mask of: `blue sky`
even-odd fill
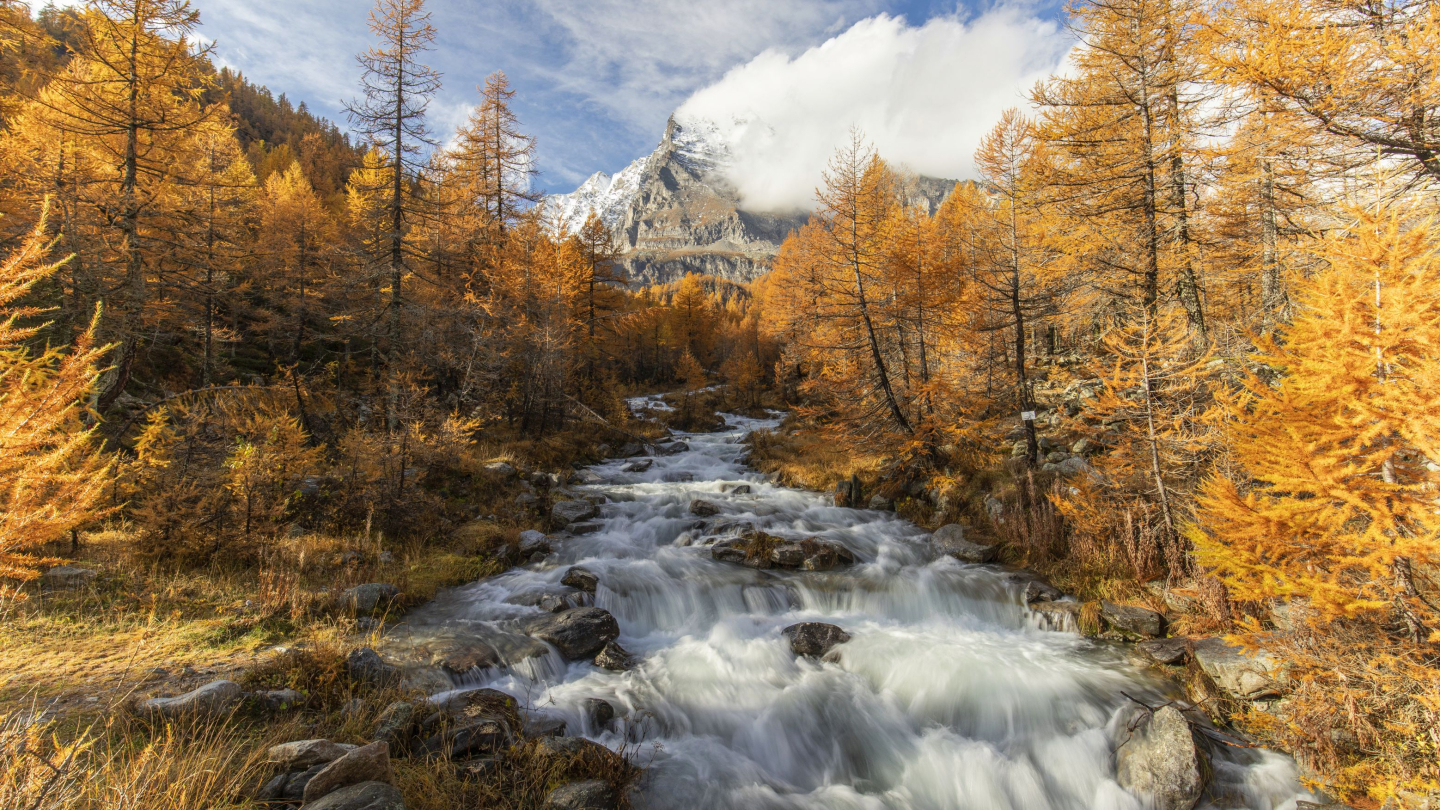
[[[503,69],[517,91],[516,105],[524,127],[538,139],[542,186],[553,192],[568,191],[597,169],[612,172],[652,149],[662,134],[667,116],[694,94],[765,53],[775,63],[798,57],[877,15],[896,17],[884,43],[865,46],[914,51],[899,34],[933,20],[971,21],[995,9],[971,10],[940,0],[428,0],[438,36],[430,63],[444,74],[444,87],[431,106],[432,128],[444,139],[463,119],[487,73]],[[215,40],[218,61],[238,69],[255,81],[345,125],[341,104],[354,95],[358,74],[353,55],[368,45],[368,0],[191,0],[202,16],[202,35]],[[1031,29],[1016,30],[1012,49],[1027,49],[1037,37],[1049,43],[1009,72],[1031,72],[1055,60],[1054,33],[1031,34],[1035,20],[1053,20],[1054,7],[1028,5],[1007,7],[1030,21]],[[1018,80],[971,67],[951,67],[967,75],[936,75],[935,82],[945,85],[991,85]],[[965,49],[975,37],[929,48]],[[894,88],[877,87],[870,92],[894,95]],[[830,117],[849,115],[844,109],[823,112]],[[918,102],[934,107],[934,98]]]

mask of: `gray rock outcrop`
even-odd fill
[[[305,810],[406,810],[402,795],[399,790],[392,785],[378,781],[357,784],[335,790],[316,801],[305,805]]]

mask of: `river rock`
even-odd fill
[[[805,622],[786,627],[781,631],[789,640],[791,649],[796,655],[819,658],[824,656],[836,646],[851,640],[851,636],[838,626],[832,624],[816,622]]]
[[[654,465],[654,460],[649,458],[643,458],[627,463],[621,466],[620,471],[626,473],[642,473],[648,471]]]
[[[266,711],[273,712],[280,712],[297,707],[304,702],[305,696],[297,690],[287,688],[276,690],[266,690],[253,693],[252,698],[256,706]]]
[[[615,707],[607,701],[599,698],[587,698],[582,703],[586,716],[593,730],[598,731],[604,729],[616,717]]]
[[[1152,713],[1141,707],[1120,730],[1122,742],[1116,753],[1116,780],[1124,788],[1143,800],[1155,810],[1192,810],[1201,798],[1209,768],[1206,754],[1196,744],[1188,722],[1175,706],[1167,705]]]
[[[571,480],[575,483],[586,485],[592,485],[604,483],[604,477],[591,470],[579,470],[572,475]]]
[[[167,718],[176,718],[188,716],[213,716],[226,713],[244,698],[244,691],[237,683],[227,680],[218,680],[181,695],[173,697],[156,697],[141,702],[138,707],[141,713]]]
[[[1149,638],[1157,638],[1163,634],[1163,617],[1159,613],[1142,607],[1116,604],[1106,601],[1101,601],[1101,617],[1112,627],[1128,634]]]
[[[510,724],[501,718],[481,717],[467,720],[457,727],[431,736],[421,747],[425,753],[434,754],[446,753],[453,759],[460,759],[477,754],[489,754],[502,750],[511,744],[514,739]]]
[[[518,476],[518,470],[512,465],[507,462],[501,461],[497,461],[484,464],[484,469],[490,474],[505,480],[509,480]]]
[[[353,745],[335,743],[325,739],[311,739],[284,743],[269,748],[267,752],[267,760],[283,770],[293,770],[310,767],[319,764],[329,764],[357,747]]]
[[[87,585],[96,578],[97,572],[93,570],[71,565],[61,565],[49,569],[40,576],[40,587],[45,590],[72,590],[81,588]]]
[[[551,510],[551,521],[557,528],[564,528],[573,523],[589,520],[598,516],[599,510],[596,505],[584,500],[562,500],[553,504]]]
[[[546,737],[561,737],[565,735],[567,725],[565,720],[557,717],[541,715],[528,718],[524,724],[523,731],[524,737],[532,739]]]
[[[407,701],[396,701],[388,705],[382,712],[377,721],[373,739],[398,747],[407,737],[415,724],[416,712],[414,704]]]
[[[711,557],[717,561],[741,564],[745,564],[748,556],[744,547],[735,544],[717,543],[711,548]]]
[[[632,667],[632,659],[628,652],[616,642],[612,641],[605,645],[595,657],[594,662],[597,666],[614,671],[626,671]]]
[[[305,785],[318,773],[325,768],[325,764],[317,764],[303,771],[279,774],[266,783],[255,797],[258,801],[270,803],[274,802],[299,803],[302,799]]]
[[[673,456],[690,450],[690,446],[686,443],[682,441],[676,441],[668,444],[656,446],[654,450],[656,456]]]
[[[615,619],[608,611],[594,607],[582,607],[535,619],[528,626],[527,631],[531,636],[553,644],[568,660],[578,660],[593,657],[607,644],[619,636],[619,629]]]
[[[1044,602],[1053,602],[1064,598],[1064,594],[1060,590],[1041,580],[1030,580],[1026,584],[1023,594],[1024,601],[1028,605]]]
[[[564,785],[551,791],[546,797],[545,810],[612,810],[617,806],[613,790],[607,781],[601,780],[588,780]]]
[[[795,569],[802,567],[806,561],[806,552],[799,543],[785,543],[775,547],[770,554],[770,561],[772,565],[782,568]]]
[[[393,773],[389,762],[388,745],[384,742],[375,742],[350,751],[329,764],[306,784],[303,794],[304,802],[312,802],[338,789],[366,782],[393,782]]]
[[[552,549],[549,538],[542,532],[535,530],[526,530],[519,533],[518,556],[521,560],[527,560],[535,554],[549,554]]]
[[[577,536],[597,533],[604,528],[603,522],[591,520],[572,523],[567,527],[567,531],[571,534]]]
[[[932,536],[932,542],[941,552],[967,563],[980,564],[991,562],[995,558],[996,551],[994,547],[969,542],[965,539],[964,527],[959,524],[948,524],[936,530]]]
[[[388,583],[367,583],[347,589],[343,592],[342,600],[347,607],[359,613],[371,613],[381,608],[386,608],[399,596],[400,592],[396,586]]]
[[[721,509],[717,504],[703,499],[695,499],[690,502],[689,509],[690,513],[697,516],[704,517],[713,516],[720,513]]]
[[[346,663],[347,672],[352,680],[380,687],[389,686],[398,683],[403,674],[399,667],[387,663],[370,647],[363,647],[352,652],[347,656]]]
[[[890,511],[894,511],[895,507],[894,501],[880,494],[876,494],[869,499],[868,506],[871,510]]]
[[[1077,601],[1056,601],[1033,603],[1028,605],[1041,629],[1058,632],[1079,633],[1079,617],[1082,610],[1082,604]]]
[[[1189,639],[1183,638],[1171,638],[1143,641],[1136,645],[1137,649],[1150,660],[1158,664],[1173,665],[1182,663],[1186,655]]]
[[[1196,663],[1229,697],[1241,700],[1256,700],[1280,696],[1280,689],[1277,682],[1282,676],[1278,659],[1266,652],[1248,653],[1241,647],[1229,644],[1221,638],[1206,638],[1194,642],[1191,652]]]
[[[569,586],[593,595],[598,587],[598,577],[586,568],[578,566],[569,568],[560,582],[565,585]]]
[[[406,810],[402,795],[397,788],[384,782],[374,781],[360,783],[332,791],[313,803],[306,804],[304,810]]]

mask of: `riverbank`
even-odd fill
[[[554,786],[605,780],[611,801],[721,808],[756,802],[789,807],[879,802],[914,807],[961,807],[990,796],[988,806],[1034,807],[1122,796],[1107,743],[1139,701],[1159,707],[1170,689],[1109,645],[1069,634],[1037,631],[1025,603],[1029,584],[995,568],[960,564],[939,550],[926,532],[885,510],[835,508],[832,497],[779,486],[747,466],[746,432],[776,427],[776,419],[732,418],[732,428],[650,448],[611,447],[617,457],[580,471],[549,498],[550,533],[541,544],[531,535],[520,567],[453,589],[393,622],[385,636],[345,637],[380,649],[373,659],[317,640],[236,675],[245,695],[224,719],[185,727],[172,753],[215,758],[219,749],[241,753],[222,760],[165,761],[170,774],[198,765],[229,776],[213,785],[216,796],[256,798],[272,776],[294,779],[319,766],[271,762],[270,745],[307,739],[370,745],[386,740],[388,774],[409,807],[542,806]],[[1248,759],[1221,751],[1217,791],[1258,809],[1285,806],[1284,763],[1270,754]],[[589,640],[547,631],[544,625],[588,610],[610,616],[615,629]],[[791,630],[808,624],[836,627],[845,640],[808,655]],[[648,767],[643,791],[632,796],[625,788],[635,776],[595,746],[548,741],[591,739]],[[105,740],[155,740],[132,710]],[[436,740],[452,747],[466,739],[462,755],[428,759],[414,752]],[[590,653],[614,643],[624,659],[612,670]],[[295,708],[264,697],[290,688],[303,697]],[[418,706],[451,707],[417,722]],[[485,702],[495,694],[512,696],[514,709]],[[958,785],[943,774],[966,773]]]

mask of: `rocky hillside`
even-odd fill
[[[612,176],[598,171],[572,193],[552,196],[545,202],[566,230],[577,230],[592,209],[613,229],[624,252],[623,266],[633,283],[649,284],[669,282],[689,273],[702,273],[736,281],[750,281],[767,271],[784,237],[808,221],[806,212],[771,213],[743,210],[739,195],[724,175],[729,153],[715,125],[706,121],[678,121],[672,115],[658,149]],[[950,192],[955,181],[919,177],[913,179],[917,197],[934,210]]]

